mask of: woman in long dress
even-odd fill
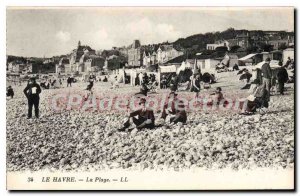
[[[195,98],[198,99],[200,90],[200,75],[196,75],[192,80],[192,84],[191,91],[196,93]]]

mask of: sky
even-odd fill
[[[184,38],[194,34],[210,32],[223,31],[231,27],[237,29],[260,30],[279,30],[294,31],[294,8],[284,7],[271,8],[265,7],[254,8],[254,7],[247,8],[193,7],[154,7],[150,8],[140,7],[124,7],[120,8],[104,7],[98,8],[92,7],[78,8],[80,7],[66,8],[68,7],[60,8],[55,7],[41,8],[8,7],[6,11],[6,23],[7,55],[43,57],[50,57],[56,55],[68,54],[77,46],[79,39],[83,45],[90,45],[94,50],[110,49],[114,46],[118,47],[130,45],[135,39],[139,39],[142,45],[162,42],[167,41],[171,42],[175,41],[179,38]]]

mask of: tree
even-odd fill
[[[238,49],[242,47],[239,47],[241,46],[235,45],[230,48],[230,52],[234,52],[233,53],[237,52]]]
[[[247,48],[246,51],[249,55],[249,53],[254,53],[258,52],[259,48],[256,46],[251,46]]]
[[[236,30],[233,28],[228,28],[228,29],[222,32],[221,33],[222,39],[231,39],[235,38],[236,34]]]
[[[265,52],[269,52],[273,50],[273,45],[267,44],[263,44],[262,48],[261,49]]]
[[[283,44],[280,44],[278,48],[279,50],[283,50],[287,49],[287,47],[286,43],[281,43]]]
[[[220,46],[220,47],[215,48],[215,51],[219,52],[223,52],[228,51],[228,48],[224,46]]]

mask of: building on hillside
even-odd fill
[[[80,72],[80,70],[84,69],[82,68],[82,64],[83,62],[80,63],[80,59],[81,59],[83,55],[96,55],[96,51],[94,50],[89,46],[87,46],[81,45],[81,42],[79,40],[77,48],[72,51],[70,55],[70,72],[76,72],[76,71]]]
[[[158,64],[162,64],[168,61],[184,54],[184,52],[175,49],[172,44],[168,44],[170,45],[161,45],[157,50],[157,60]]]
[[[286,47],[286,48],[292,45],[294,45],[294,41],[289,39],[289,38],[285,39],[271,39],[265,42],[268,44],[272,45],[274,50],[277,50],[281,48],[279,47]]]
[[[10,62],[8,65],[8,71],[12,73],[22,73],[26,68],[27,70],[27,64],[22,63]]]
[[[250,38],[249,33],[242,33],[244,34],[240,34],[235,37],[237,38],[227,40],[229,44],[230,49],[233,46],[239,46],[243,48],[247,48],[251,46],[252,46],[252,40]]]
[[[123,56],[127,58],[125,59],[128,59],[128,47],[127,49],[124,45],[123,47],[118,48],[118,51],[121,53],[119,54]]]
[[[84,67],[85,73],[97,72],[103,69],[105,63],[105,59],[99,56],[94,55],[90,55],[84,63]]]
[[[151,65],[157,64],[157,55],[155,51],[148,50],[144,50],[143,55],[143,66],[147,67]]]
[[[56,73],[56,64],[52,62],[48,62],[50,63],[43,64],[39,66],[39,73],[43,74]]]
[[[56,64],[56,72],[57,74],[64,73],[68,71],[69,73],[68,67],[69,69],[70,61],[68,58],[62,58],[60,59],[58,64]]]
[[[143,65],[143,51],[139,40],[134,40],[133,44],[129,46],[128,53],[128,66],[133,67],[139,67]]]
[[[43,64],[45,64],[53,62],[52,59],[53,58],[49,58],[45,59],[44,57]]]
[[[56,64],[58,64],[61,59],[61,58],[66,57],[68,57],[66,55],[63,55],[59,56],[55,56],[51,57],[51,61],[55,63]]]
[[[229,43],[227,40],[220,40],[218,41],[217,41],[213,44],[207,44],[206,49],[209,50],[214,50],[218,47],[227,47],[228,50],[230,50]]]
[[[114,55],[113,55],[109,57],[105,60],[103,69],[108,70],[112,70],[119,69],[121,68],[121,64],[120,59],[118,56]]]

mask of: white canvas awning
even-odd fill
[[[170,65],[172,66],[159,66],[159,67],[161,71],[161,73],[169,73],[176,72],[177,69],[175,65]]]
[[[270,65],[271,68],[278,68],[281,66],[278,65],[279,61],[277,60],[271,60]],[[255,68],[258,69],[256,68],[261,69],[262,65],[266,62],[264,61],[261,62],[254,66],[254,68]]]
[[[183,71],[188,68],[192,68],[191,64],[188,62],[182,62],[181,66],[178,68],[176,72],[177,72],[178,75],[180,72],[181,71]]]
[[[250,54],[239,59],[237,60],[243,61],[247,60],[255,56],[256,54],[257,56],[256,52],[255,54]]]

